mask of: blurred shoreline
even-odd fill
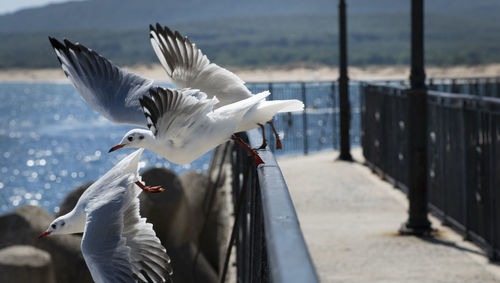
[[[299,81],[326,81],[337,80],[338,76],[338,68],[325,66],[293,66],[280,66],[253,68],[227,67],[228,69],[235,73],[246,82],[276,82]],[[500,63],[472,66],[465,66],[439,67],[431,66],[426,68],[427,77],[449,78],[472,77],[491,77],[500,76]],[[64,83],[68,81],[60,68],[55,68],[51,69],[8,69],[0,70],[0,82],[55,82]],[[409,66],[401,65],[396,65],[392,66],[383,66],[349,67],[349,76],[351,80],[392,80],[407,79],[409,76]],[[152,64],[127,67],[125,69],[144,77],[158,81],[168,82],[169,81],[165,71],[160,64]]]

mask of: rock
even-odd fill
[[[187,242],[192,229],[191,225],[193,221],[179,178],[171,170],[164,168],[152,168],[145,171],[142,175],[142,179],[146,185],[153,186],[160,185],[166,190],[162,193],[150,194],[143,193],[140,195],[141,203],[140,212],[142,216],[147,218],[148,222],[152,223],[157,236],[165,246],[169,252],[169,250],[180,246]]]
[[[44,251],[30,246],[20,245],[14,245],[0,250],[0,282],[22,283],[26,282],[35,283],[51,283],[56,282],[54,275],[51,257],[50,254]]]
[[[55,215],[56,218],[69,212],[74,208],[78,200],[83,193],[93,182],[89,182],[69,192],[68,194],[61,203],[59,212]]]
[[[38,237],[42,232],[46,230],[53,218],[49,213],[42,208],[37,206],[23,206],[12,212],[0,217],[0,226],[5,233],[0,233],[0,248],[3,248],[14,245],[30,245],[50,253],[53,264],[56,282],[93,282],[80,250],[81,237],[71,235],[54,235],[39,240]]]
[[[208,192],[208,189],[211,185],[209,178],[204,174],[194,171],[189,171],[180,176],[179,178],[185,194],[189,207],[195,219],[201,219],[205,216],[209,209],[210,201],[210,196]],[[195,233],[196,238],[203,226],[203,221],[197,221],[193,224]]]
[[[207,283],[215,283],[219,281],[217,274],[210,263],[209,263],[201,252],[196,259],[196,265],[194,265],[197,249],[193,243],[187,242],[181,246],[171,250],[170,255],[172,259],[171,265],[174,271],[173,278],[173,282],[192,283],[202,282]]]
[[[156,233],[165,247],[172,261],[171,263],[174,271],[174,282],[192,283],[197,282],[218,282],[217,272],[201,252],[198,256],[197,263],[198,264],[194,265],[197,249],[195,245],[191,240],[195,237],[195,227],[200,227],[201,219],[194,218],[180,180],[172,171],[162,168],[153,168],[145,171],[141,176],[146,185],[160,185],[167,190],[158,194],[141,194],[141,215],[147,218],[148,222],[152,223]]]
[[[195,221],[192,222],[193,231],[190,240],[198,246],[208,261],[212,265],[215,270],[219,269],[220,256],[219,249],[219,245],[227,245],[219,240],[221,231],[219,223],[220,221],[222,204],[219,190],[213,187],[212,183],[206,175],[195,171],[189,171],[180,176],[180,180],[184,190],[190,210]],[[215,190],[215,194],[211,197],[210,190]],[[212,207],[210,212],[210,202],[212,202]],[[208,223],[204,224],[205,220]]]

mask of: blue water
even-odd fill
[[[59,205],[68,192],[80,185],[95,180],[105,173],[122,158],[134,150],[124,149],[108,154],[109,148],[119,142],[122,137],[131,127],[112,124],[91,109],[80,97],[73,85],[52,83],[0,83],[0,215],[26,204],[39,205],[53,213],[59,210]],[[180,174],[189,170],[207,170],[210,158],[210,153],[188,165],[179,165],[173,164],[151,152],[145,151],[140,165],[142,169],[152,167],[167,167]]]

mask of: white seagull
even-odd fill
[[[213,108],[221,107],[242,100],[249,98],[253,95],[242,80],[232,72],[213,63],[186,37],[182,37],[178,31],[173,32],[167,27],[163,27],[157,23],[156,28],[150,25],[150,38],[152,46],[159,60],[176,87],[181,88],[194,88],[206,93],[209,98],[217,97],[220,102]],[[263,100],[248,111],[238,126],[236,132],[246,131],[260,126],[262,130],[264,139],[261,148],[265,147],[266,143],[263,124],[270,123],[276,137],[277,144],[277,148],[281,149],[282,145],[277,132],[271,120],[276,113],[284,112],[303,111],[304,105],[301,101],[295,99],[291,100],[279,100],[269,101]]]
[[[64,44],[49,36],[50,41],[64,72],[78,90],[85,101],[95,110],[114,123],[146,127],[152,130],[136,129],[126,134],[119,145],[112,148],[110,152],[123,147],[144,147],[157,153],[172,162],[179,164],[189,163],[223,142],[231,138],[248,150],[252,152],[257,164],[263,163],[256,151],[232,134],[238,130],[243,121],[246,112],[252,109],[269,95],[267,91],[247,98],[214,110],[214,105],[218,103],[218,99],[214,97],[208,100],[206,94],[198,90],[190,89],[170,90],[154,86],[152,81],[121,69],[102,56],[80,44],[64,40]],[[274,109],[267,108],[261,113],[266,113]]]
[[[268,96],[270,92],[263,92],[240,101],[213,110],[214,105],[218,103],[217,98],[207,99],[206,94],[198,90],[188,89],[175,90],[158,87],[150,90],[151,97],[145,96],[139,101],[147,118],[149,130],[141,129],[133,129],[126,134],[119,144],[110,149],[110,152],[122,148],[146,148],[177,164],[184,164],[190,162],[231,138],[253,153],[257,165],[263,163],[257,153],[233,135],[246,112]]]
[[[146,223],[146,219],[141,217],[139,213],[139,195],[143,186],[138,171],[138,163],[143,149],[139,149],[126,157],[100,178],[83,193],[72,211],[54,220],[39,238],[57,234],[83,233],[81,248],[85,261],[95,282],[164,282],[170,282],[172,273],[169,257],[155,234],[152,224]]]

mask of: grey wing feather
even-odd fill
[[[64,40],[64,44],[54,38],[49,37],[50,42],[55,52],[64,72],[78,90],[85,101],[96,111],[112,122],[120,124],[127,124],[145,127],[146,123],[138,99],[147,93],[152,86],[152,81],[141,77],[121,69],[94,51],[80,44]]]
[[[135,187],[136,195],[124,213],[124,226],[123,235],[126,239],[126,244],[130,249],[130,255],[134,273],[140,274],[139,279],[148,282],[144,275],[154,282],[168,282],[171,278],[173,271],[170,265],[170,259],[160,241],[155,234],[152,224],[146,223],[146,219],[141,217],[139,213],[139,200],[137,197],[141,190]]]
[[[123,224],[123,217],[122,213],[125,203],[123,195],[126,192],[122,189],[116,194],[114,199],[102,205],[100,205],[87,212],[87,220],[81,246],[83,256],[95,282],[136,282],[132,269],[132,265],[130,261],[130,248],[126,246],[126,239],[122,236]]]
[[[173,32],[167,27],[163,27],[158,23],[155,27],[150,24],[150,39],[154,50],[162,65],[177,87],[198,89],[206,94],[210,99],[216,95],[220,102],[215,108],[227,105],[247,98],[252,95],[241,79],[233,73],[211,62],[187,37],[182,37],[179,32]]]
[[[203,120],[208,113],[213,110],[213,106],[219,101],[215,98],[207,99],[205,94],[197,90],[187,89],[175,90],[160,87],[150,90],[150,96],[144,96],[140,101],[147,119],[150,130],[156,135],[161,138],[171,138],[172,140],[181,139],[196,127],[192,127]]]

